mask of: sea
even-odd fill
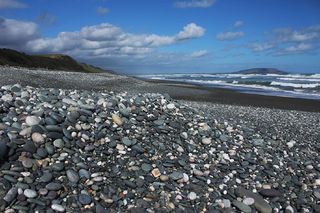
[[[148,74],[135,76],[139,78],[184,82],[205,86],[232,89],[244,93],[266,95],[273,96],[290,97],[307,99],[320,100],[320,74],[285,74],[287,75],[269,74],[264,75],[256,74],[241,74],[228,73],[224,74]]]

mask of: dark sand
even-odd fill
[[[305,99],[280,97],[240,93],[233,90],[220,88],[206,87],[178,82],[154,80],[145,80],[133,78],[125,76],[108,74],[98,74],[78,73],[58,71],[53,71],[33,70],[22,68],[0,67],[0,86],[19,83],[23,86],[54,88],[79,89],[84,90],[125,92],[132,93],[168,93],[173,99],[190,101],[216,103],[244,106],[249,106],[293,110],[313,112],[320,112],[320,101]]]
[[[155,81],[147,81],[157,84],[159,90],[166,92],[173,98],[179,100],[184,100],[200,102],[206,102],[226,104],[232,105],[260,107],[281,109],[294,110],[313,112],[320,112],[320,101],[308,99],[293,98],[285,97],[272,96],[251,94],[241,93],[234,90],[221,88],[205,87],[197,85],[190,85],[177,82]]]

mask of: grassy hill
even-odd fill
[[[59,54],[37,55],[30,55],[13,50],[12,49],[0,48],[0,65],[18,66],[22,67],[31,68],[43,68],[51,70],[60,70],[77,72],[96,73],[108,72],[109,73],[116,74],[115,72],[108,70],[104,70],[100,68],[90,65],[84,63],[78,62],[70,56],[63,54]]]
[[[270,74],[274,74],[285,75],[289,73],[282,71],[281,71],[277,69],[271,68],[251,68],[253,69],[248,69],[239,71],[237,72],[233,72],[236,74],[259,74],[263,75]]]

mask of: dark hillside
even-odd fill
[[[106,72],[116,74],[112,71],[107,71],[97,67],[78,62],[71,57],[67,55],[61,54],[37,55],[30,55],[23,53],[10,49],[0,49],[0,65],[16,66],[30,68],[42,68],[52,70],[58,70],[78,72],[84,72],[93,73]]]

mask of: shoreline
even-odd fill
[[[50,71],[34,70],[23,68],[1,67],[0,69],[0,86],[6,85],[21,84],[23,87],[28,85],[34,87],[53,88],[74,89],[96,91],[107,91],[137,93],[167,93],[174,99],[188,101],[214,103],[243,106],[249,106],[275,109],[294,110],[312,112],[320,112],[320,101],[308,99],[262,95],[241,93],[231,89],[210,87],[187,83],[161,80],[149,80],[129,77],[122,75],[116,75],[105,73],[100,73],[96,74],[56,71]]]
[[[287,110],[294,110],[312,112],[320,112],[320,101],[309,99],[274,96],[262,95],[254,94],[242,93],[235,90],[223,88],[209,87],[193,84],[184,83],[159,80],[146,80],[149,82],[169,87],[173,87],[171,93],[172,94],[168,93],[171,97],[178,100],[182,100],[200,102],[218,103],[223,104],[242,106],[248,106],[270,108],[282,109]]]

